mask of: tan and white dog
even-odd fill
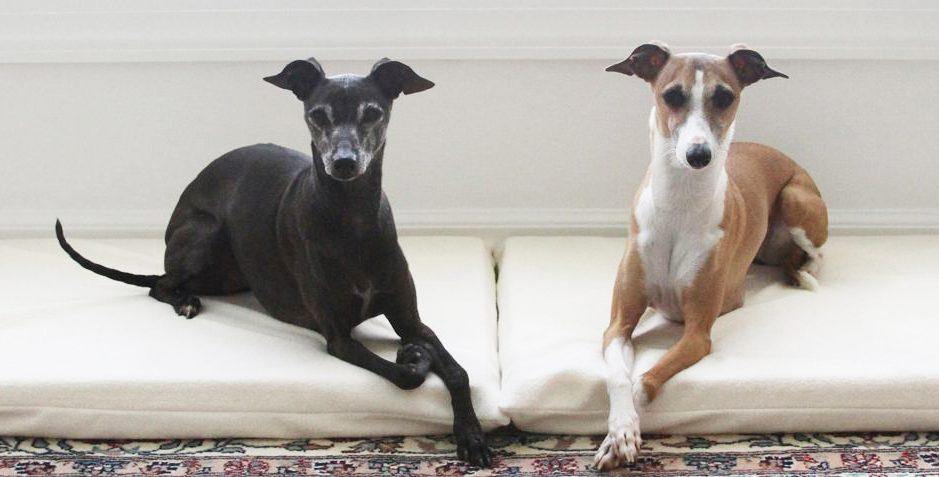
[[[625,60],[606,70],[640,77],[652,85],[653,103],[650,119],[652,159],[644,181],[635,198],[628,247],[620,265],[614,289],[610,323],[603,340],[610,403],[609,432],[595,456],[596,467],[607,470],[635,460],[641,443],[637,408],[646,405],[672,376],[702,359],[711,349],[710,331],[716,317],[742,306],[745,278],[752,261],[781,266],[791,284],[814,289],[821,256],[818,249],[827,241],[827,209],[811,176],[791,159],[771,147],[750,143],[732,143],[736,113],[743,88],[759,80],[786,76],[768,67],[759,53],[736,45],[727,57],[702,54],[671,54],[665,44],[642,44]],[[685,322],[682,338],[634,384],[631,380],[634,353],[630,337],[648,306],[672,321]]]

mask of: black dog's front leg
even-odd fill
[[[468,375],[444,347],[432,330],[421,322],[417,309],[416,296],[412,279],[406,265],[403,270],[406,275],[401,277],[402,283],[385,313],[386,317],[405,344],[417,344],[425,348],[431,353],[432,369],[443,381],[450,395],[454,416],[453,432],[455,437],[458,457],[474,465],[485,467],[491,467],[492,458],[472,403]]]
[[[399,350],[397,362],[391,362],[379,356],[351,336],[352,331],[350,323],[358,322],[343,315],[345,307],[339,302],[335,301],[334,290],[317,282],[305,281],[299,291],[307,312],[311,313],[316,325],[315,329],[325,337],[328,354],[344,361],[377,374],[400,388],[408,390],[420,387],[429,371],[430,356],[426,349],[417,345],[406,346]]]
[[[454,423],[453,430],[457,446],[458,457],[478,466],[491,467],[491,452],[488,447],[472,403],[468,375],[443,346],[433,331],[425,325],[421,324],[419,331],[414,341],[423,343],[431,352],[433,363],[433,371],[441,377],[450,393],[454,416]]]
[[[399,351],[399,363],[393,363],[382,358],[348,335],[327,336],[327,351],[332,355],[342,360],[373,372],[383,377],[402,389],[413,389],[419,387],[424,381],[427,371],[426,365],[420,366],[420,354],[428,351],[414,344]],[[401,361],[414,360],[416,364]],[[409,355],[418,357],[412,359]]]

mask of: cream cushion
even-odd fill
[[[658,396],[640,416],[642,429],[648,432],[685,433],[815,431],[924,430],[939,428],[939,320],[936,296],[939,291],[939,237],[898,236],[890,237],[834,237],[823,249],[826,261],[816,293],[785,286],[777,270],[758,266],[750,275],[745,307],[717,319],[712,335],[712,354],[666,383]],[[500,263],[498,294],[500,314],[500,357],[502,364],[502,409],[520,429],[541,432],[605,434],[608,408],[601,351],[601,336],[608,322],[613,280],[626,243],[622,238],[571,237],[557,238],[518,237],[508,240]],[[637,347],[635,377],[649,369],[680,335],[683,326],[646,316],[634,334]]]
[[[176,315],[170,307],[147,296],[147,290],[111,281],[78,267],[50,240],[0,240],[0,403],[0,434],[88,438],[309,437],[450,433],[452,422],[450,399],[440,379],[432,374],[418,390],[403,391],[374,374],[327,355],[321,335],[269,318],[249,294],[225,298],[203,298],[204,312],[190,321]],[[455,237],[405,237],[401,241],[416,281],[421,316],[470,375],[474,406],[485,430],[508,423],[498,407],[499,375],[496,346],[495,283],[491,256],[480,239]],[[139,273],[161,273],[163,246],[160,240],[73,240],[75,248],[91,259],[114,268]],[[370,348],[393,361],[398,341],[386,319],[379,317],[360,325],[355,334]]]

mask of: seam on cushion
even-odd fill
[[[331,414],[327,412],[314,411],[308,412],[295,412],[272,410],[205,410],[201,409],[197,410],[183,409],[155,409],[139,408],[125,409],[86,407],[44,405],[34,406],[14,404],[4,404],[0,401],[0,411],[11,408],[32,408],[63,409],[97,411],[144,412],[235,412],[258,413],[322,414]],[[471,395],[475,396],[480,394],[484,395],[495,394],[497,397],[501,391],[501,386],[490,386],[474,384],[471,381],[470,388]],[[125,381],[100,381],[92,384],[99,385],[110,385],[116,383],[121,383]],[[9,384],[0,381],[0,389]],[[85,382],[72,384],[87,385],[92,383]],[[270,384],[265,382],[255,382],[254,384]],[[190,385],[194,382],[187,382],[182,385]],[[495,408],[501,410],[497,403]],[[494,388],[494,394],[489,388]],[[347,412],[354,415],[357,412]],[[151,385],[155,383],[147,383],[147,385]],[[179,385],[179,383],[173,383],[173,385]]]
[[[900,411],[926,411],[939,412],[939,407],[935,408],[924,407],[920,408],[898,407],[788,407],[744,408],[729,408],[707,409],[680,411],[640,411],[640,414],[651,415],[688,414],[722,412],[754,412],[777,411]],[[545,409],[532,410],[515,408],[500,408],[504,414],[534,414],[550,416],[579,416],[584,415],[591,416],[608,414],[610,410],[580,411]]]
[[[63,411],[80,411],[92,413],[126,414],[141,413],[164,414],[223,414],[292,415],[317,416],[315,415],[358,417],[366,416],[389,417],[397,419],[414,420],[420,422],[438,424],[452,424],[453,418],[439,419],[428,419],[420,416],[381,412],[366,413],[362,412],[292,412],[268,411],[220,410],[125,410],[44,406],[40,407],[28,406],[2,406],[0,410],[0,415],[9,410],[41,412],[46,410]],[[479,418],[479,421],[500,425],[503,421],[486,418]]]

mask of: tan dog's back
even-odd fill
[[[728,279],[728,295],[740,297],[739,303],[722,309],[723,314],[741,305],[745,276],[755,258],[761,263],[782,266],[794,285],[811,286],[800,281],[798,270],[811,258],[800,253],[800,244],[796,244],[791,229],[795,227],[805,231],[814,249],[819,248],[827,239],[827,211],[813,180],[795,161],[776,149],[758,143],[736,142],[730,146],[725,168],[731,184],[729,195],[734,188],[739,192],[742,206],[727,209],[724,215],[739,214],[739,217],[729,216],[725,219],[736,223],[724,225],[734,227],[739,220],[739,234],[735,252],[727,266],[731,270]]]
[[[731,145],[726,168],[732,181],[740,191],[747,205],[747,222],[752,223],[764,222],[769,226],[759,241],[755,258],[751,255],[752,243],[748,242],[745,247],[750,258],[746,264],[747,269],[754,258],[758,263],[780,266],[784,269],[791,285],[812,289],[818,286],[812,275],[819,272],[821,256],[818,250],[828,239],[828,219],[827,208],[815,183],[809,174],[793,160],[778,150],[761,144],[740,142]],[[770,204],[770,209],[764,211],[760,204]]]

